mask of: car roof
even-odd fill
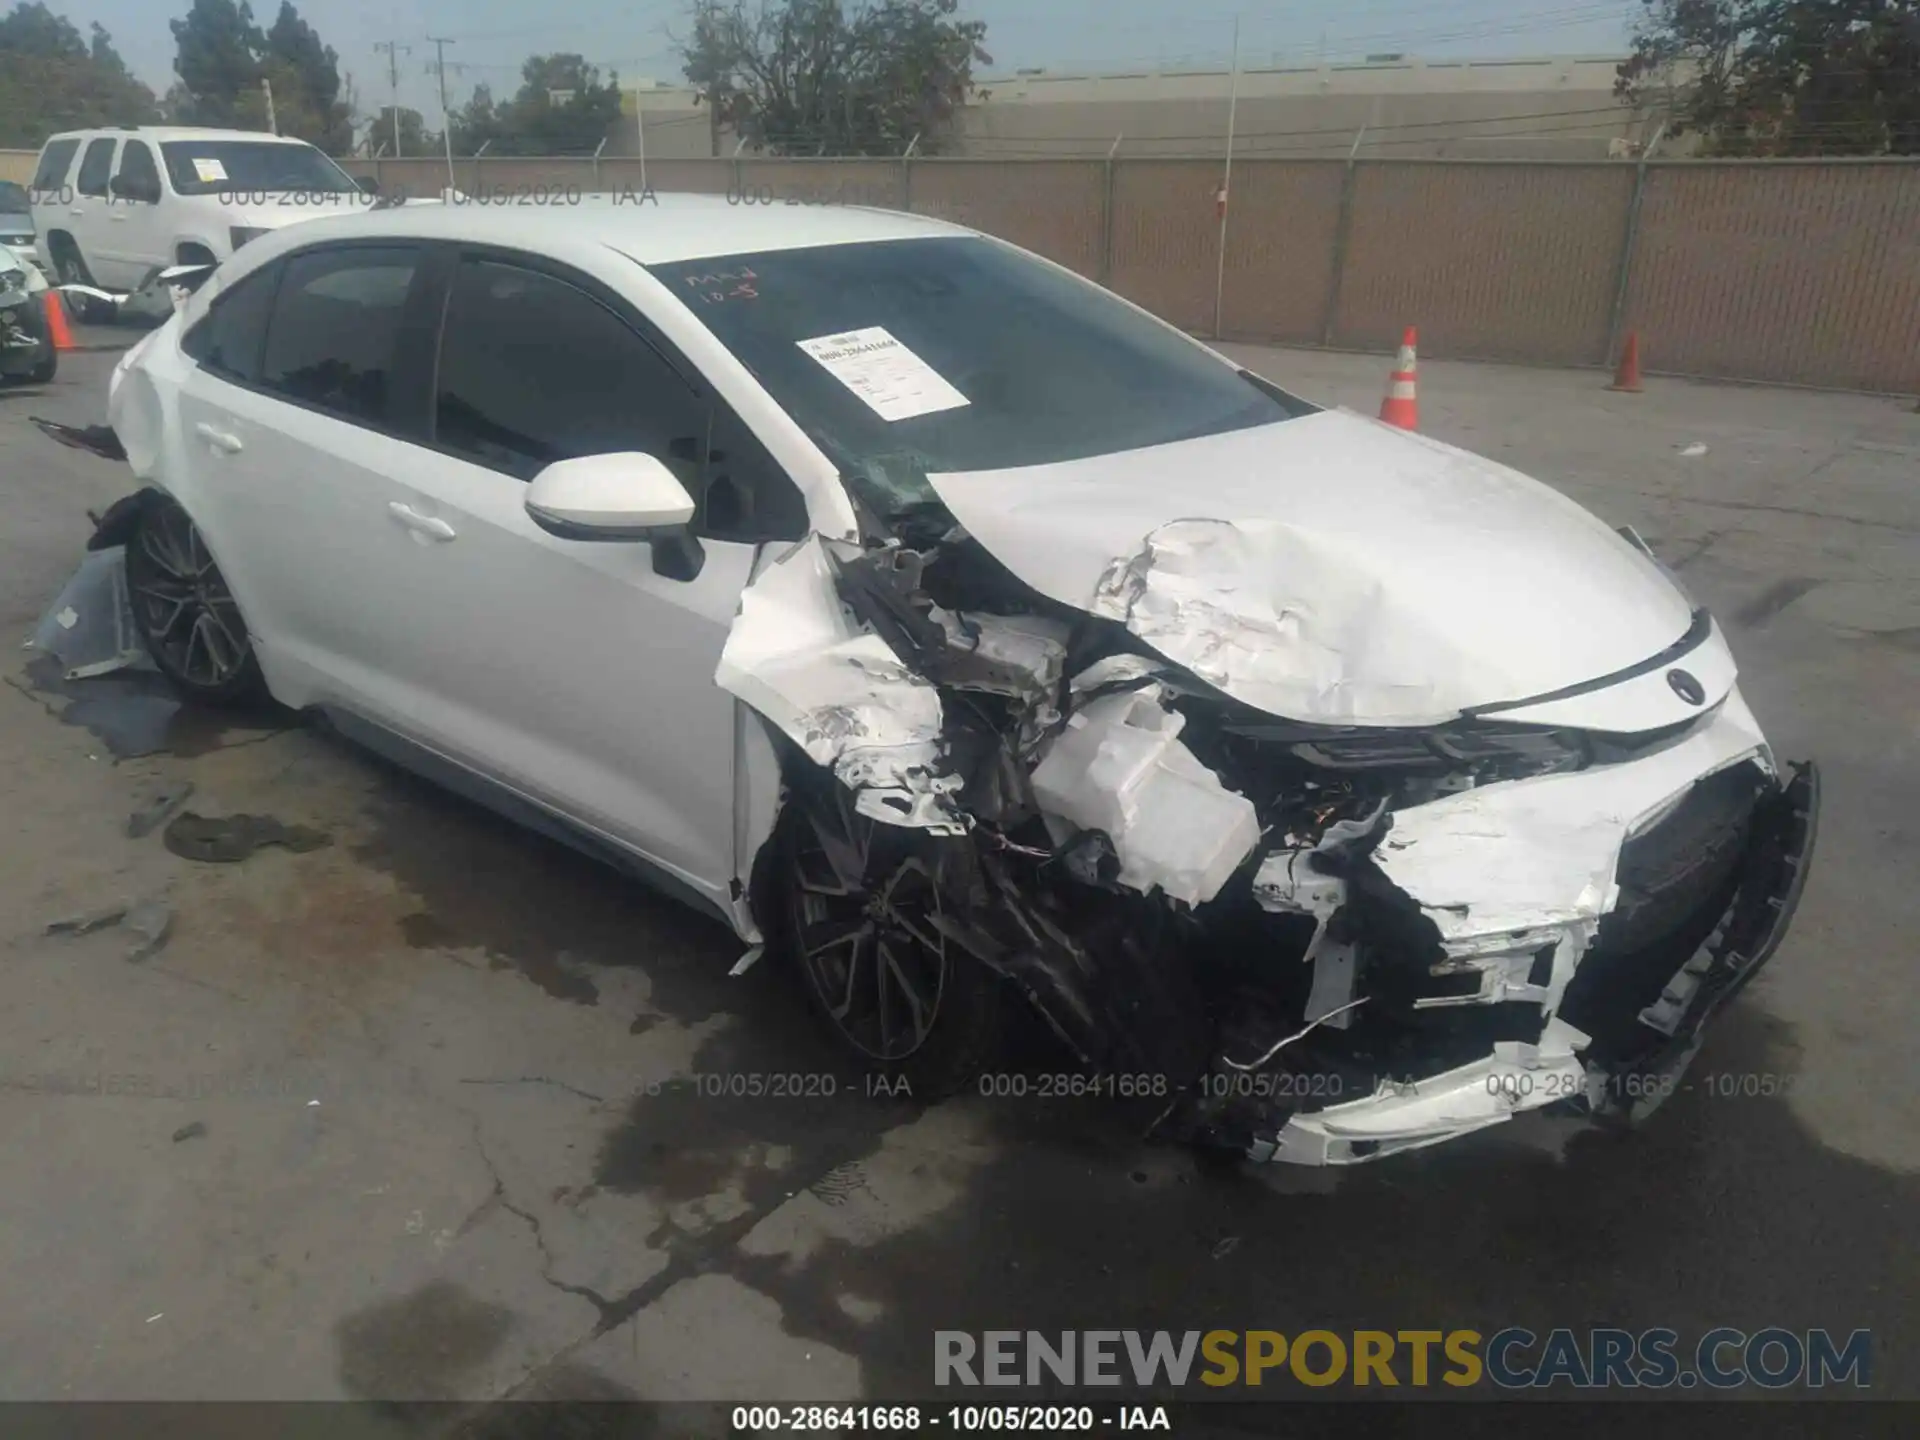
[[[109,138],[139,138],[157,142],[193,140],[242,141],[295,145],[307,144],[296,137],[281,136],[265,132],[195,127],[141,126],[137,127],[101,127],[63,132],[49,137],[48,143],[64,139]]]
[[[720,195],[623,193],[569,196],[563,204],[516,204],[510,195],[497,204],[475,199],[371,209],[350,216],[307,220],[278,232],[287,242],[340,238],[406,238],[460,240],[559,256],[582,245],[603,245],[646,265],[709,257],[900,239],[974,235],[978,232],[928,217],[863,207],[816,204],[735,204]]]

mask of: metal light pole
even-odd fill
[[[1219,223],[1213,337],[1219,339],[1222,333],[1222,310],[1231,177],[1237,108],[1239,40],[1239,18],[1236,14],[1234,22],[1225,158],[1219,200]]]

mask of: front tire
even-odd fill
[[[192,519],[172,498],[155,493],[148,502],[126,546],[127,582],[135,625],[154,663],[187,698],[209,706],[236,706],[258,701],[266,690],[244,619]]]
[[[1006,988],[984,964],[947,939],[933,923],[943,902],[934,878],[939,845],[969,842],[937,838],[858,815],[848,789],[823,774],[791,788],[776,831],[775,940],[796,972],[812,1009],[834,1041],[870,1071],[924,1101],[947,1097],[972,1082],[999,1051],[1007,1003]]]

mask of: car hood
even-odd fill
[[[1380,726],[1437,724],[1472,710],[1512,706],[1633,670],[1677,647],[1694,627],[1691,602],[1648,555],[1569,499],[1518,472],[1462,450],[1343,411],[1323,411],[1289,421],[1183,442],[1050,465],[929,476],[938,497],[959,523],[1020,580],[1058,602],[1119,621],[1153,649],[1247,704],[1276,715],[1313,722]],[[1583,723],[1562,706],[1555,723]],[[1684,709],[1661,684],[1668,706]]]

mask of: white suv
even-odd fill
[[[303,141],[255,132],[159,127],[67,131],[46,141],[30,188],[31,212],[40,241],[40,257],[62,285],[88,285],[112,291],[136,290],[159,268],[176,264],[219,262],[248,240],[287,223],[367,204],[361,185],[316,148]]]

